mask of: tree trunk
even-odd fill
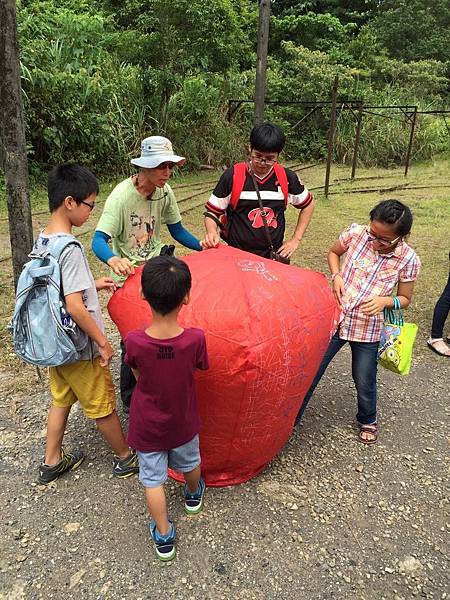
[[[0,0],[0,117],[1,149],[0,154],[1,166],[4,170],[6,183],[9,226],[15,285],[33,244],[33,236],[29,188],[28,169],[25,134],[25,128],[22,102],[17,38],[16,11],[16,5],[14,0]]]
[[[267,58],[269,34],[270,10],[270,0],[261,0],[259,8],[258,40],[257,45],[257,60],[256,71],[255,94],[255,101],[254,124],[258,124],[262,122],[264,117],[264,112],[266,85],[266,80]]]

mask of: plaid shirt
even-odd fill
[[[391,253],[381,254],[374,250],[367,234],[367,228],[355,223],[350,226],[340,235],[339,240],[342,246],[346,250],[341,268],[345,291],[341,306],[342,310],[339,328],[339,337],[342,339],[361,342],[379,342],[383,320],[383,311],[374,316],[365,315],[359,307],[369,298],[375,296],[390,296],[399,282],[408,282],[415,281],[418,277],[420,269],[420,261],[414,250],[401,240]]]

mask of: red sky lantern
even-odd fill
[[[295,418],[336,327],[339,310],[324,274],[279,263],[222,245],[218,248],[182,257],[191,269],[193,281],[190,304],[182,309],[179,319],[182,325],[200,327],[205,331],[210,362],[210,370],[197,372],[196,383],[202,427],[200,438],[203,476],[209,486],[226,486],[244,482],[258,474],[279,452],[290,436]],[[140,267],[110,299],[108,309],[123,338],[131,330],[147,327],[151,321],[151,310],[139,295],[141,272]],[[177,479],[182,479],[175,473],[170,473]]]

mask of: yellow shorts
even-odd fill
[[[116,404],[114,387],[111,377],[109,367],[100,367],[99,358],[95,358],[93,361],[85,360],[62,366],[49,368],[50,389],[53,401],[53,406],[62,408],[71,406],[78,401],[86,416],[93,419],[97,419],[110,415],[115,409]]]

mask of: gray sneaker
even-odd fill
[[[114,456],[113,463],[113,473],[116,477],[121,478],[126,478],[136,474],[139,472],[138,458],[135,451],[133,449],[128,457],[122,458]]]
[[[61,460],[55,465],[50,466],[43,463],[39,466],[39,473],[38,482],[41,484],[47,484],[53,481],[59,477],[65,472],[77,469],[81,465],[85,458],[84,453],[80,450],[75,450],[66,453],[62,448],[61,453]]]

